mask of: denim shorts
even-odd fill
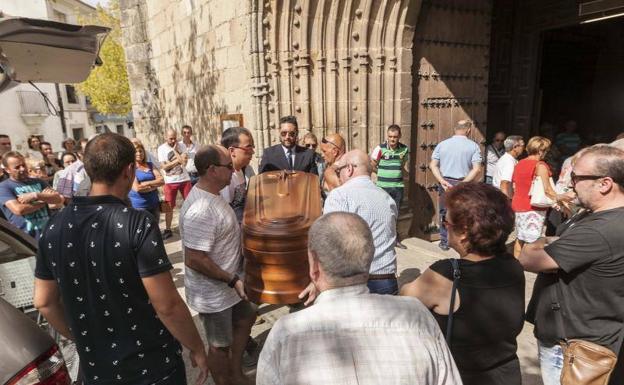
[[[557,344],[554,345],[548,344],[538,340],[538,354],[543,385],[560,385],[560,380],[563,363],[563,351],[561,345]]]

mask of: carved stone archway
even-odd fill
[[[279,117],[292,114],[298,118],[300,129],[322,136],[330,132],[338,132],[346,138],[348,148],[370,149],[384,139],[384,130],[390,124],[398,124],[404,127],[404,141],[409,142],[412,120],[412,50],[414,29],[421,5],[419,0],[250,0],[252,18],[250,26],[254,107],[257,148],[264,148],[277,142],[276,130]]]

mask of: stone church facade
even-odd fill
[[[369,150],[384,140],[385,127],[398,123],[403,129],[403,141],[411,147],[409,205],[415,215],[409,218],[410,233],[431,238],[437,231],[435,180],[427,166],[435,145],[452,134],[454,123],[463,118],[474,121],[473,139],[482,144],[487,136],[500,129],[527,136],[535,132],[540,117],[535,102],[539,64],[540,33],[554,26],[579,24],[578,1],[572,0],[227,0],[121,0],[122,23],[137,135],[155,147],[167,127],[180,129],[183,124],[192,124],[199,140],[207,143],[217,141],[224,128],[241,124],[254,132],[258,157],[262,149],[278,142],[277,122],[282,115],[295,115],[299,121],[301,136],[310,131],[321,137],[330,132],[339,132],[345,137],[348,147]]]

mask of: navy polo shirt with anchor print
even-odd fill
[[[38,279],[57,280],[69,326],[76,343],[86,384],[152,384],[170,375],[182,365],[181,347],[158,318],[151,304],[141,279],[173,269],[164,248],[157,221],[148,212],[131,209],[121,200],[112,196],[74,197],[71,204],[49,220],[40,239],[35,274]]]

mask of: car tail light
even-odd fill
[[[61,353],[57,345],[53,345],[52,348],[45,352],[19,372],[17,375],[7,382],[7,385],[67,385],[71,384],[71,380]]]

